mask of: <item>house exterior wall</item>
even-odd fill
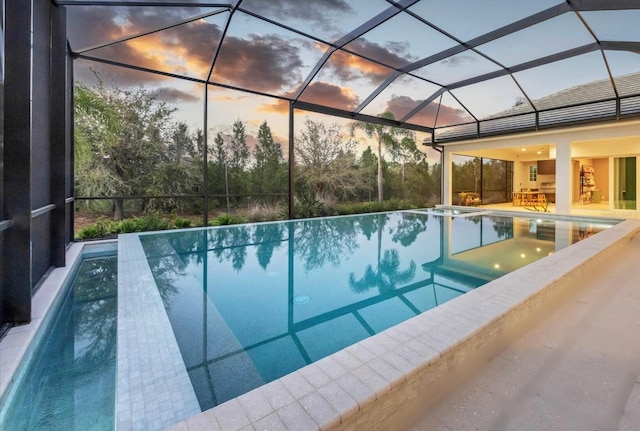
[[[551,182],[554,176],[540,175],[537,182],[529,182],[529,166],[535,164],[537,159],[556,159],[556,212],[560,214],[571,214],[571,205],[578,197],[573,190],[578,172],[574,172],[575,163],[597,165],[600,176],[596,175],[597,184],[604,201],[609,202],[613,187],[613,170],[608,168],[613,157],[636,156],[640,162],[640,121],[633,120],[551,130],[459,142],[446,144],[444,148],[444,158],[443,181],[445,185],[443,204],[453,204],[451,193],[451,162],[453,154],[499,158],[514,161],[514,179],[513,190],[517,191],[523,188],[539,188],[542,182]],[[548,148],[548,153],[538,154],[538,148]]]

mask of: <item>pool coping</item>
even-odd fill
[[[201,412],[198,402],[161,296],[139,238],[140,233],[119,235],[118,248],[118,295],[116,411],[116,429],[121,430],[139,429],[156,430],[167,427]]]
[[[640,231],[640,220],[626,220],[606,230],[495,280],[439,306],[278,379],[172,426],[171,431],[223,430],[228,431],[259,429],[282,430],[323,430],[392,429],[401,415],[399,406],[408,404],[433,390],[435,382],[464,363],[468,364],[488,344],[507,328],[525,317],[527,313],[540,308],[555,294],[571,286],[572,282],[581,271],[613,252]]]

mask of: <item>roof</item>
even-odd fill
[[[392,124],[431,133],[435,142],[562,125],[576,122],[639,116],[640,30],[640,2],[629,0],[406,0],[402,1],[380,0],[251,0],[214,2],[201,0],[55,0],[68,8],[68,40],[74,57],[178,79],[273,97],[285,108],[291,107],[350,118]],[[379,116],[386,110],[394,113],[394,122]],[[590,112],[587,116],[572,111]]]

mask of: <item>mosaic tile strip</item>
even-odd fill
[[[118,259],[118,332],[116,424],[118,430],[159,430],[170,426],[200,412],[200,408],[188,375],[169,320],[138,236],[133,234],[119,236]]]

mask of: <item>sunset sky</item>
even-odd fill
[[[407,9],[442,30],[438,31],[403,11],[344,46],[351,52],[335,51],[315,76],[309,75],[332,43],[392,6],[386,0],[243,0],[232,18],[209,81],[273,96],[294,98],[308,76],[312,76],[308,86],[299,96],[299,100],[352,111],[398,69],[458,45],[457,41],[442,32],[466,41],[563,2],[557,0],[458,0],[421,0]],[[73,51],[89,56],[202,80],[207,79],[213,58],[230,15],[229,10],[197,7],[198,0],[193,0],[194,7],[94,6],[68,6],[68,36]],[[399,76],[370,103],[361,107],[364,114],[377,115],[389,109],[399,120],[441,88],[480,75],[512,66],[594,42],[593,37],[574,12],[569,12],[479,46],[476,52],[467,50]],[[532,111],[518,84],[533,101],[580,84],[609,78],[601,51],[595,51],[549,64],[445,92],[407,121],[414,124],[442,127],[488,118],[512,108],[518,102],[525,102],[521,110]],[[75,60],[75,80],[91,83],[94,69],[106,81],[119,86],[143,85],[158,90],[161,98],[180,108],[175,117],[194,128],[202,128],[204,84],[83,60]],[[260,122],[266,120],[280,141],[287,142],[288,103],[284,100],[210,85],[209,90],[209,132],[228,131],[236,118],[244,121],[250,134],[255,135]],[[640,41],[640,11],[589,11],[580,13],[599,40]],[[640,55],[627,51],[604,51],[613,77],[640,72]],[[301,128],[306,117],[347,125],[347,120],[296,111],[296,129]],[[159,29],[163,30],[106,46],[101,45]],[[275,25],[267,20],[283,24],[297,32]],[[429,135],[417,134],[419,143]]]

